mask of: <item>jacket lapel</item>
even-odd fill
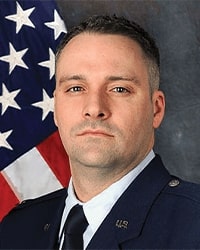
[[[167,185],[171,178],[168,172],[163,165],[161,160],[159,156],[156,156],[140,175],[135,179],[124,193],[119,199],[116,203],[95,234],[88,246],[87,249],[115,249],[119,248],[120,244],[125,241],[138,237],[141,232],[143,226],[145,222],[145,220],[152,205],[162,190]]]

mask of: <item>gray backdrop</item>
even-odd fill
[[[187,180],[200,183],[200,113],[199,115],[200,107],[200,0],[130,0],[106,1],[92,0],[94,1],[57,0],[58,6],[68,29],[77,24],[88,16],[94,14],[116,14],[134,20],[144,27],[150,34],[154,36],[160,49],[161,59],[161,89],[165,92],[166,98],[166,115],[161,127],[157,130],[156,139],[155,151],[161,155],[166,166],[172,174],[177,175]]]

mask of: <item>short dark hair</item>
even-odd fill
[[[149,77],[149,81],[151,93],[155,90],[159,88],[160,68],[160,61],[159,50],[153,38],[140,26],[136,23],[132,21],[132,22],[123,17],[118,17],[115,15],[111,16],[95,15],[90,17],[81,23],[77,26],[73,27],[64,37],[58,47],[56,55],[56,63],[63,49],[68,42],[74,37],[82,33],[88,32],[89,33],[111,34],[118,35],[122,35],[127,37],[135,41],[139,44],[142,49],[144,56],[145,61],[147,64]]]

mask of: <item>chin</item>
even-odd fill
[[[77,158],[79,162],[80,164],[81,162],[81,165],[89,167],[98,168],[104,168],[109,166],[113,164],[111,158],[110,160],[110,155],[109,158],[104,155],[94,154],[95,153],[87,155],[87,158],[85,155],[81,157],[79,157]]]

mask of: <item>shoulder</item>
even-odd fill
[[[65,188],[62,189],[58,190],[57,190],[53,192],[47,194],[36,198],[34,199],[23,200],[16,208],[20,208],[36,205],[42,203],[47,203],[52,202],[57,200],[57,201],[61,200],[66,197],[67,192]]]
[[[67,191],[64,187],[63,189],[61,189],[33,199],[24,200],[9,212],[5,219],[17,215],[15,214],[19,214],[20,216],[21,212],[23,215],[31,213],[37,213],[37,211],[41,211],[40,212],[43,210],[46,211],[46,208],[49,208],[49,212],[51,210],[56,210],[58,206],[63,206],[67,195]]]
[[[172,178],[171,180],[165,188],[163,192],[164,192],[164,194],[174,197],[174,196],[181,199],[192,200],[190,201],[196,202],[200,204],[200,185],[198,184],[193,183],[185,181],[179,178],[172,176]]]
[[[61,215],[64,208],[67,191],[66,189],[62,189],[34,199],[24,201],[9,212],[4,218],[0,224],[0,249],[2,245],[5,248],[29,249],[38,248],[43,249],[46,241],[50,242],[52,235],[56,235],[56,233],[59,227]],[[51,231],[53,233],[51,236]]]
[[[197,204],[200,204],[200,184],[198,184],[186,181],[176,176],[171,175],[165,167],[159,155],[156,155],[156,156],[152,162],[151,162],[149,170],[150,173],[153,173],[154,178],[154,185],[156,185],[155,183],[159,183],[158,182],[165,177],[163,184],[164,184],[160,194],[165,196],[165,198],[179,200],[188,201],[193,202]]]

